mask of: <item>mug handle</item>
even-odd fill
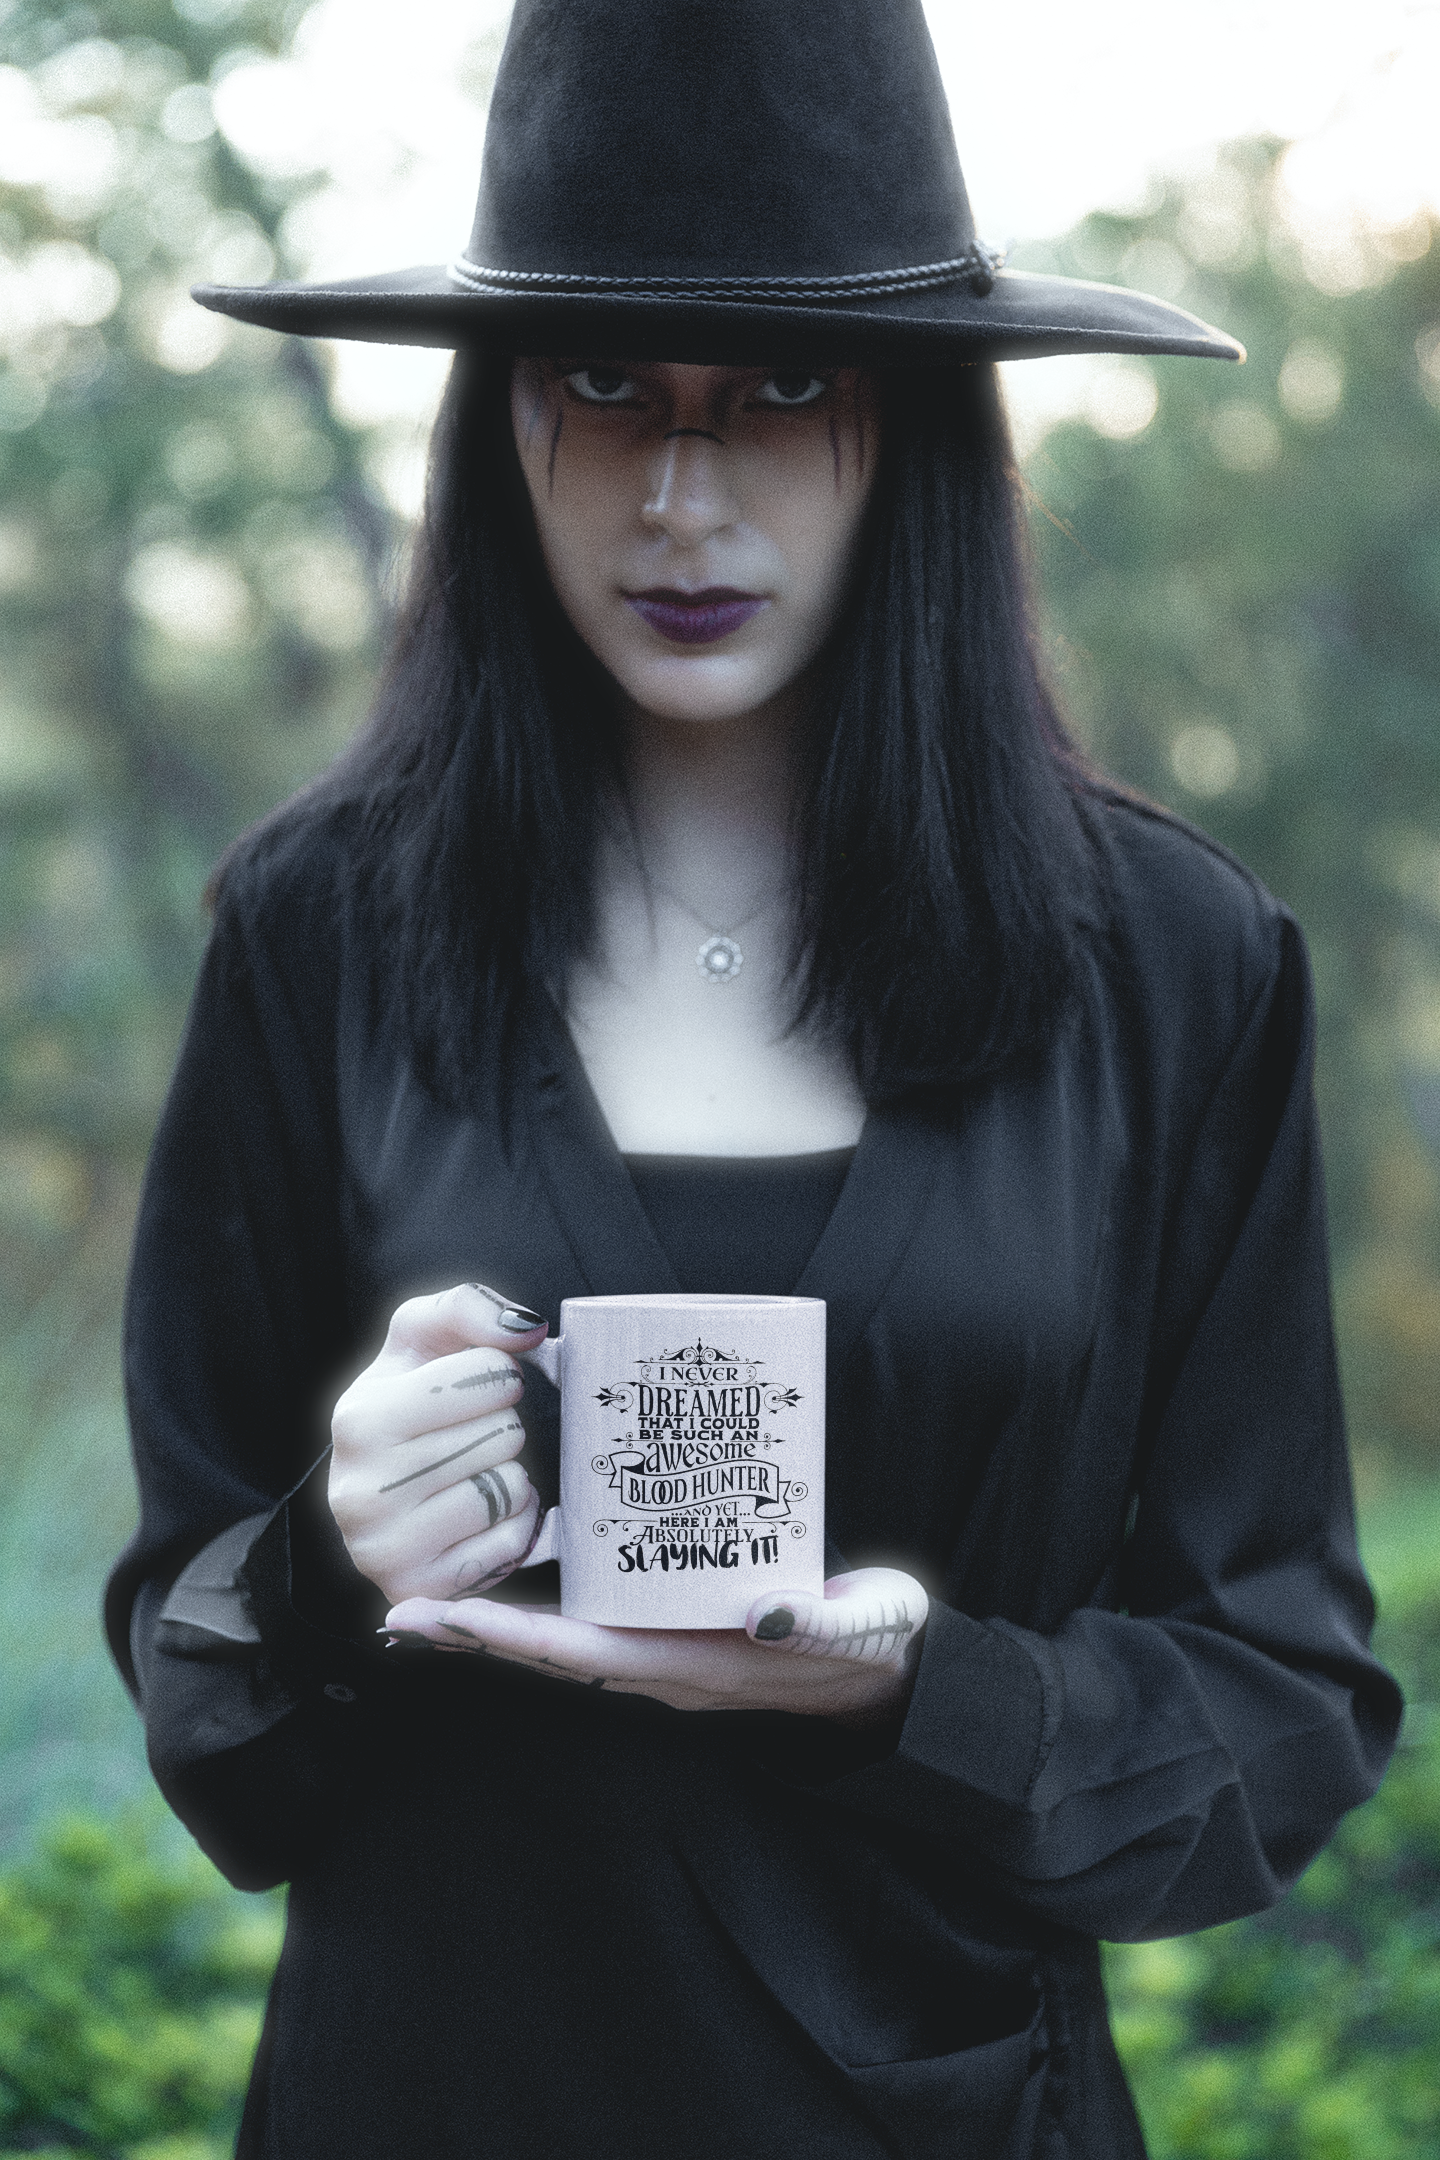
[[[535,1542],[527,1556],[513,1569],[512,1573],[560,1559],[561,1510],[558,1505],[547,1510],[542,1519]]]
[[[512,1573],[560,1559],[561,1510],[558,1505],[548,1510],[542,1518],[535,1542],[526,1557]],[[559,1390],[561,1386],[561,1352],[563,1337],[548,1337],[532,1350],[517,1353],[520,1361],[534,1366]]]
[[[548,1337],[532,1349],[513,1353],[520,1362],[532,1365],[546,1377],[559,1392],[561,1385],[561,1354],[564,1338],[560,1336]]]

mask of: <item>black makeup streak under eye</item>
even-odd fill
[[[833,462],[835,487],[837,495],[841,493],[842,479],[842,467],[841,448],[836,418],[832,410],[828,422]]]
[[[562,399],[557,401],[557,410],[550,448],[548,468],[548,493],[553,497],[556,460],[565,417],[565,407]]]
[[[859,377],[851,383],[851,406],[856,428],[858,476],[862,481],[865,474],[868,451],[868,439],[866,425],[866,406]]]

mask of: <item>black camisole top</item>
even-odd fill
[[[695,1294],[791,1295],[833,1212],[856,1150],[852,1147],[797,1156],[749,1158],[631,1154],[623,1157],[644,1210],[683,1290]]]

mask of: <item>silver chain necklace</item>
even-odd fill
[[[638,844],[631,844],[635,862],[645,883],[654,891],[665,897],[710,933],[695,953],[696,966],[705,980],[717,984],[734,981],[744,965],[744,954],[735,935],[758,918],[778,896],[779,888],[772,889],[742,918],[728,929],[713,924],[689,903],[655,876],[639,852]]]

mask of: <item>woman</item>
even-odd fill
[[[335,287],[203,293],[208,305],[300,332],[428,339],[462,348],[437,432],[426,533],[377,714],[335,771],[239,845],[219,876],[215,931],[142,1208],[132,1289],[129,1383],[145,1515],[112,1586],[111,1634],[141,1696],[156,1776],[203,1844],[239,1883],[291,1882],[290,1923],[241,2139],[247,2155],[885,2155],[1111,2160],[1143,2149],[1106,2026],[1095,1939],[1195,1929],[1272,1902],[1381,1773],[1398,1698],[1369,1656],[1330,1340],[1305,961],[1293,922],[1235,862],[1185,827],[1084,775],[1042,691],[1029,636],[995,356],[1104,348],[1239,356],[1222,335],[1142,296],[1002,272],[975,242],[923,19],[909,0],[520,0],[493,100],[476,234],[460,264]],[[567,1294],[684,1288],[821,1295],[829,1306],[828,1597],[762,1599],[742,1636],[605,1631],[562,1620],[523,1561],[556,1483],[554,1394],[518,1364]],[[913,1628],[899,1646],[866,1630],[899,1575]]]

